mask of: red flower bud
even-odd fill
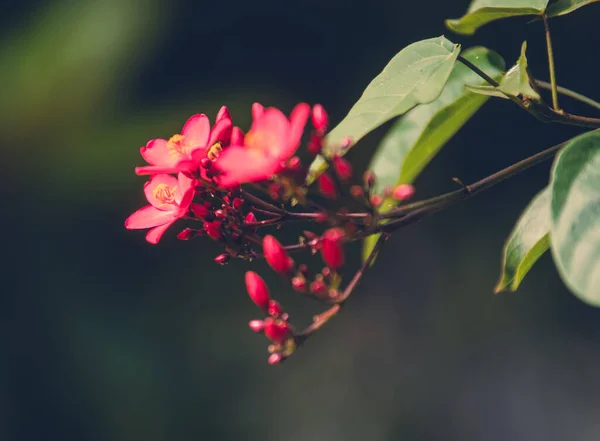
[[[293,289],[299,292],[304,292],[306,289],[306,280],[302,277],[294,277],[291,282],[292,284]]]
[[[249,326],[251,330],[258,333],[263,331],[265,326],[264,322],[261,320],[253,320],[249,322]]]
[[[373,207],[377,207],[381,205],[383,201],[383,197],[381,195],[377,194],[372,194],[369,200],[371,204]]]
[[[393,189],[392,196],[395,199],[399,201],[407,200],[413,196],[415,192],[415,190],[413,186],[409,184],[402,184],[397,186]]]
[[[256,120],[262,116],[264,112],[264,106],[257,102],[254,102],[252,106],[251,111],[253,120]]]
[[[284,359],[284,357],[279,353],[274,353],[270,355],[268,359],[268,363],[271,365],[276,365],[281,363]]]
[[[337,197],[337,191],[335,183],[332,177],[326,173],[322,173],[318,178],[318,185],[320,193],[325,197],[333,199]]]
[[[335,269],[340,268],[344,263],[345,258],[343,248],[343,239],[345,235],[344,230],[340,228],[332,228],[325,232],[322,239],[321,252],[323,259],[328,266]]]
[[[243,145],[244,137],[245,136],[243,132],[239,127],[235,126],[232,129],[230,141],[231,145]]]
[[[312,116],[311,120],[313,125],[316,130],[323,132],[325,131],[328,125],[328,115],[322,105],[316,104],[312,109]]]
[[[243,199],[237,198],[235,198],[232,203],[233,208],[237,211],[237,210],[241,209],[244,203]]]
[[[300,170],[301,168],[302,167],[300,158],[297,156],[295,156],[291,158],[288,163],[288,168],[291,170]]]
[[[208,236],[215,240],[221,240],[223,237],[221,227],[221,222],[217,221],[212,221],[214,222],[205,222],[204,224],[204,228]]]
[[[216,217],[221,219],[227,216],[226,215],[224,211],[225,210],[219,209],[214,212],[214,213]]]
[[[364,192],[363,188],[358,185],[354,185],[350,187],[350,194],[354,197],[358,199],[358,198],[362,198],[364,196]]]
[[[188,240],[196,236],[197,234],[197,230],[195,230],[188,228],[186,228],[180,232],[176,237],[180,240]]]
[[[263,279],[256,273],[251,271],[247,271],[245,275],[245,282],[248,293],[252,301],[261,309],[266,312],[269,306],[270,294],[267,286]]]
[[[195,217],[203,219],[204,218],[209,214],[209,212],[208,208],[203,205],[195,203],[194,203],[192,204],[191,204],[190,208]]]
[[[321,295],[326,293],[327,287],[323,281],[318,279],[318,280],[313,281],[310,285],[310,292],[317,295]]]
[[[313,133],[310,137],[307,145],[307,149],[308,153],[315,156],[319,154],[320,153],[322,149],[323,139],[319,134]]]
[[[246,224],[252,224],[257,222],[257,219],[253,212],[249,212],[245,217],[244,222]]]
[[[224,265],[229,261],[231,256],[228,254],[226,252],[215,257],[214,261],[219,264]]]
[[[353,171],[351,164],[343,158],[339,156],[335,156],[332,161],[334,169],[337,174],[339,178],[345,181],[349,180],[352,177]]]
[[[263,240],[263,249],[266,260],[273,270],[283,275],[287,275],[292,268],[294,263],[278,240],[273,235],[266,235]]]
[[[285,342],[291,335],[291,328],[288,323],[280,320],[275,320],[267,318],[265,321],[264,333],[267,338],[276,344],[281,344]]]
[[[368,170],[364,173],[363,177],[364,185],[369,189],[370,189],[374,186],[376,178],[374,173],[372,171]]]
[[[274,317],[278,317],[282,315],[284,312],[283,308],[278,302],[274,300],[270,300],[268,304],[268,307],[267,312],[270,316]]]

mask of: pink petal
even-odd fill
[[[183,128],[181,133],[184,137],[184,143],[190,147],[206,147],[209,138],[210,130],[210,124],[206,115],[202,114],[196,114],[189,118]]]
[[[154,192],[158,186],[166,186],[168,191],[174,193],[175,198],[177,189],[178,191],[179,184],[178,180],[173,176],[166,174],[158,174],[151,177],[151,180],[144,185],[144,192],[147,199],[153,206],[161,210],[172,210],[176,204],[176,199],[172,203],[168,204],[156,199]]]
[[[290,123],[283,113],[279,109],[273,108],[268,108],[259,119],[254,121],[251,128],[251,133],[246,135],[245,142],[248,145],[249,136],[251,135],[253,147],[263,151],[267,155],[276,157],[281,159],[288,149],[288,145],[290,130]],[[268,142],[268,145],[262,145],[261,142]]]
[[[222,106],[217,114],[215,122],[215,124],[224,118],[231,120],[231,116],[229,111],[227,107],[226,106]]]
[[[229,144],[231,136],[232,130],[232,123],[231,119],[227,118],[223,118],[215,123],[211,132],[209,141],[207,146],[212,146],[217,140],[222,144]]]
[[[167,146],[168,142],[163,139],[153,139],[147,143],[145,147],[141,147],[140,152],[142,156],[149,164],[162,166],[173,165],[178,161],[178,157],[171,154],[170,153]]]
[[[191,198],[192,200],[195,194],[194,190],[195,180],[190,178],[183,173],[178,173],[178,184],[176,192],[176,201],[178,205],[182,206],[182,202],[186,194],[189,193],[191,194]],[[187,203],[188,208],[191,201],[190,199]]]
[[[232,130],[231,137],[230,141],[231,145],[243,145],[244,133],[239,127],[235,126],[234,126]]]
[[[282,155],[282,160],[287,159],[294,155],[300,143],[304,130],[306,124],[311,111],[310,106],[305,103],[301,103],[296,105],[291,114],[290,119],[290,131],[288,148],[284,155]]]
[[[252,105],[252,116],[253,120],[257,120],[258,119],[262,116],[264,112],[264,108],[261,104],[257,102]]]
[[[160,226],[158,226],[148,231],[146,235],[146,239],[149,243],[153,244],[157,244],[165,232],[175,221],[176,220],[174,220],[170,222]]]
[[[224,187],[231,187],[242,183],[253,182],[267,179],[274,174],[279,165],[277,159],[269,156],[264,155],[259,151],[253,151],[253,149],[240,146],[231,146],[224,150],[215,165],[223,174],[218,177],[218,184]]]
[[[153,206],[149,205],[140,209],[128,217],[125,222],[125,227],[130,230],[135,229],[142,229],[156,227],[172,221],[176,214],[171,211],[166,211],[160,210]]]

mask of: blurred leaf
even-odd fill
[[[589,304],[600,307],[600,132],[592,131],[572,139],[556,158],[551,175],[551,245],[553,256],[562,279],[573,293]]]
[[[381,194],[386,186],[392,187],[398,184],[411,183],[445,144],[487,100],[485,96],[474,94],[465,89],[465,83],[476,83],[482,81],[480,77],[464,65],[457,63],[454,68],[440,96],[433,102],[417,106],[397,121],[384,137],[372,159],[369,168],[375,172],[377,179],[374,191]],[[504,62],[498,54],[483,47],[475,47],[464,51],[463,56],[494,78],[498,79],[505,67]],[[366,259],[377,241],[378,235],[371,235],[364,240],[363,259]],[[396,205],[397,201],[387,197],[381,207],[380,212],[388,211]]]
[[[345,118],[329,133],[326,140],[327,148],[326,154],[331,154],[342,142],[347,137],[351,137],[353,145],[364,136],[387,121],[408,111],[417,104],[430,102],[436,99],[441,92],[451,72],[461,47],[453,43],[442,36],[413,43],[400,51],[388,64],[378,76],[374,78]],[[309,183],[327,167],[325,160],[319,157],[310,166]]]
[[[511,292],[516,290],[525,276],[539,258],[550,246],[549,232],[551,223],[550,218],[550,189],[546,188],[536,196],[523,212],[505,245],[504,249],[501,278],[494,290],[496,294],[508,288]]]
[[[457,33],[465,35],[472,35],[480,27],[492,21],[509,17],[529,15],[540,15],[544,10],[548,4],[548,0],[473,0],[466,14],[458,19],[450,19],[446,20],[446,26],[451,30]]]
[[[522,95],[538,101],[540,100],[540,96],[536,90],[531,86],[532,81],[528,69],[528,63],[526,53],[527,43],[523,42],[521,50],[521,54],[517,62],[506,74],[502,79],[498,88],[489,85],[467,86],[468,89],[475,93],[508,99],[507,95],[516,97]]]
[[[557,0],[550,4],[547,9],[547,13],[548,17],[553,17],[558,16],[565,15],[574,11],[584,6],[600,1],[600,0]]]

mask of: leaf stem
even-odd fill
[[[584,95],[571,90],[561,86],[557,84],[557,92],[564,95],[593,107],[600,110],[600,103]],[[536,85],[541,88],[548,90],[552,89],[551,83],[545,81],[539,80],[534,80]]]
[[[556,79],[554,57],[551,39],[551,35],[549,25],[548,18],[545,12],[542,15],[544,24],[546,41],[548,58],[550,78],[552,96],[553,108],[556,112],[560,112],[560,108],[558,100],[558,95]]]

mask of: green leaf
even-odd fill
[[[556,158],[551,175],[551,249],[559,272],[563,280],[572,292],[586,302],[595,306],[600,306],[600,132],[592,131],[572,139]]]
[[[473,0],[466,14],[458,19],[450,19],[445,22],[447,27],[454,32],[465,35],[472,35],[480,27],[490,22],[500,19],[517,16],[532,15],[541,15],[548,3],[548,0]]]
[[[372,159],[369,168],[378,176],[374,191],[381,194],[385,187],[405,183],[411,183],[445,144],[487,100],[485,96],[474,94],[465,89],[465,83],[475,84],[482,81],[480,77],[462,64],[456,64],[440,96],[433,102],[417,106],[397,121],[384,137]],[[499,79],[505,68],[504,62],[498,54],[483,47],[475,47],[464,51],[463,56],[495,79]],[[377,234],[365,238],[363,250],[363,259],[367,257],[377,241]],[[398,203],[392,199],[386,199],[379,210],[383,212],[394,207]]]
[[[500,82],[500,87],[496,87],[488,85],[474,86],[467,86],[468,89],[475,93],[508,99],[507,95],[515,97],[522,95],[537,101],[541,99],[539,93],[531,86],[532,82],[528,69],[528,63],[526,53],[527,43],[523,42],[521,50],[521,54],[517,62],[506,74]]]
[[[443,36],[413,43],[402,50],[393,58],[378,76],[373,79],[348,114],[327,136],[325,154],[331,154],[341,144],[346,137],[350,137],[353,144],[370,132],[389,120],[406,112],[418,104],[431,102],[436,99],[441,92],[451,72],[460,51],[460,46],[452,43]],[[310,167],[309,183],[328,166],[322,158],[317,158]]]
[[[535,197],[522,214],[504,247],[501,277],[494,291],[498,293],[507,289],[515,291],[534,264],[538,259],[550,246],[549,232],[551,227],[550,212],[550,206],[551,194],[549,188],[546,188]]]
[[[554,17],[568,14],[586,5],[600,1],[600,0],[557,0],[549,5],[546,12],[549,17]]]

